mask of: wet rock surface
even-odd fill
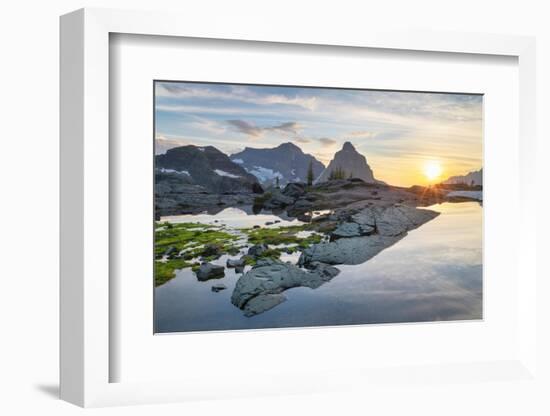
[[[353,222],[347,222],[339,225],[331,234],[331,239],[335,240],[339,238],[347,238],[363,236],[371,234],[375,231],[375,227],[367,224],[360,224]]]
[[[388,247],[399,241],[402,237],[391,237],[376,235],[372,235],[374,236],[346,238],[339,239],[333,242],[316,244],[303,251],[300,257],[298,265],[307,267],[314,262],[321,262],[333,265],[344,264],[351,265],[360,264],[370,259],[383,250]]]
[[[291,264],[271,259],[260,259],[253,268],[239,279],[231,296],[231,302],[244,311],[248,317],[265,311],[283,302],[285,298],[282,294],[285,290],[296,287],[303,287],[316,288],[329,281],[339,273],[338,269],[328,265],[317,263],[312,265],[312,269],[308,271]]]
[[[412,230],[436,217],[439,213],[430,210],[420,209],[403,205],[396,204],[388,207],[378,206],[367,207],[352,215],[349,222],[341,223],[332,234],[334,241],[327,243],[314,244],[302,252],[298,264],[305,267],[314,262],[320,262],[333,265],[340,264],[346,264],[351,265],[360,264],[370,259],[386,248],[394,244],[406,235],[408,231]],[[368,236],[360,236],[363,229]]]
[[[239,258],[241,259],[227,259],[226,263],[226,267],[231,268],[244,267],[245,265],[245,259],[243,258]]]
[[[266,244],[258,244],[250,247],[247,252],[248,256],[256,257],[261,256],[267,249],[268,251],[268,245]]]
[[[197,279],[200,281],[206,281],[212,279],[216,279],[224,277],[225,273],[224,271],[225,269],[223,266],[215,265],[211,263],[202,263],[196,273]]]

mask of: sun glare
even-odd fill
[[[425,163],[424,168],[423,167],[424,174],[429,181],[432,181],[437,178],[441,176],[442,172],[442,168],[440,162],[436,161],[429,161]]]

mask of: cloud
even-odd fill
[[[263,129],[254,125],[253,124],[243,120],[227,120],[227,123],[234,127],[237,131],[253,137],[260,137],[263,133]]]
[[[358,130],[360,131],[354,131],[348,134],[351,136],[355,138],[358,138],[371,139],[377,136],[377,133],[370,131],[362,130]]]
[[[301,126],[296,122],[284,122],[286,123],[281,123],[281,124],[266,128],[266,130],[270,130],[275,131],[292,134],[297,134],[301,130]]]
[[[312,111],[317,107],[317,97],[305,97],[297,94],[293,96],[282,94],[264,94],[256,92],[255,88],[239,85],[197,84],[188,84],[164,82],[156,84],[155,96],[160,97],[186,99],[207,99],[230,100],[259,105],[270,105],[277,104],[300,107]]]
[[[334,145],[338,142],[335,140],[330,138],[322,137],[324,138],[319,138],[317,139],[321,144],[324,147],[329,147]]]
[[[286,135],[294,135],[298,134],[302,127],[296,122],[286,122],[275,125],[274,126],[260,127],[250,122],[243,120],[235,119],[225,121],[237,130],[237,131],[252,137],[257,138],[262,136],[264,132],[271,131]]]
[[[293,140],[299,143],[306,144],[311,142],[310,138],[302,137],[296,136],[298,137],[294,137]]]

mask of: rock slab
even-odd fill
[[[224,277],[225,274],[224,271],[225,270],[223,266],[215,265],[211,263],[203,263],[196,272],[197,279],[200,281],[206,281],[212,279],[216,279]]]
[[[252,316],[266,311],[283,302],[285,298],[282,292],[295,287],[303,287],[316,288],[329,281],[340,272],[337,268],[327,265],[318,263],[312,264],[312,271],[306,271],[294,265],[271,259],[262,259],[257,265],[238,280],[230,300],[234,305],[243,310],[246,316]]]

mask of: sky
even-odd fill
[[[229,155],[247,147],[258,148],[270,148],[286,142],[292,142],[327,165],[336,151],[340,150],[344,142],[349,141],[365,156],[376,178],[397,186],[425,185],[456,175],[461,175],[482,168],[482,95],[382,91],[202,83],[170,82],[155,82],[155,127],[156,153],[163,153],[169,148],[189,144],[200,146],[212,145]],[[439,166],[438,178],[428,177],[426,166]]]

